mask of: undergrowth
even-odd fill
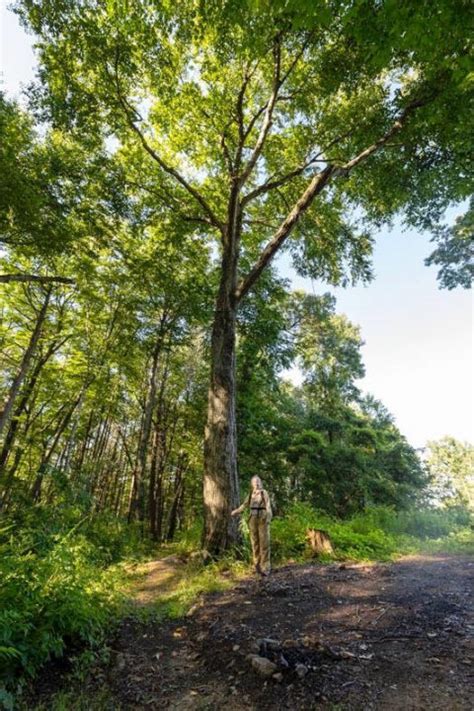
[[[170,619],[179,619],[186,615],[193,606],[199,602],[203,595],[215,592],[220,592],[232,587],[241,578],[250,573],[248,562],[230,556],[204,566],[197,562],[191,562],[181,568],[177,581],[171,590],[165,591],[162,595],[149,605],[138,608],[130,608],[129,613],[145,619],[152,617],[159,620]]]
[[[66,653],[84,661],[88,654],[94,659],[105,646],[115,623],[128,614],[154,617],[160,619],[181,617],[207,593],[225,590],[250,571],[250,551],[247,523],[242,521],[243,544],[236,554],[204,566],[199,557],[189,558],[190,554],[199,549],[200,521],[182,533],[176,542],[158,550],[156,544],[142,540],[139,530],[113,518],[84,516],[80,509],[69,508],[62,510],[37,507],[20,519],[4,520],[0,529],[0,707],[13,708],[13,696],[32,680],[45,663]],[[274,519],[271,526],[273,564],[307,561],[312,555],[306,542],[307,528],[319,528],[328,531],[334,547],[334,555],[322,561],[339,560],[371,561],[392,559],[402,554],[422,552],[474,553],[474,535],[469,514],[464,510],[422,510],[398,513],[388,508],[374,508],[343,521],[328,516],[302,503],[293,505],[283,516]],[[130,573],[130,563],[171,554],[188,560],[187,564],[180,565],[176,583],[153,603],[141,608],[129,604],[133,594],[134,574]]]
[[[284,561],[290,558],[300,560],[312,555],[306,543],[306,532],[308,528],[324,529],[329,534],[334,548],[334,556],[327,558],[348,559],[358,561],[389,560],[405,554],[427,552],[438,552],[465,553],[474,552],[474,533],[471,527],[471,515],[464,509],[443,510],[432,509],[398,512],[386,507],[375,507],[346,520],[335,519],[303,503],[293,505],[283,517],[275,519],[272,523],[272,553],[274,561]]]
[[[36,507],[20,517],[4,519],[0,528],[0,707],[10,708],[13,704],[12,692],[18,693],[46,662],[62,656],[66,650],[78,653],[85,649],[97,649],[102,645],[113,623],[119,619],[123,604],[123,589],[127,574],[121,562],[124,558],[140,557],[146,554],[147,546],[142,543],[133,528],[128,528],[111,517],[91,518],[78,508]]]

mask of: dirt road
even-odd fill
[[[429,709],[448,711],[474,709],[474,559],[450,556],[422,557],[417,555],[393,564],[363,565],[296,565],[280,568],[266,581],[247,580],[228,592],[209,596],[194,613],[179,624],[124,622],[114,645],[115,659],[107,674],[107,684],[114,699],[114,709],[225,709],[229,711],[245,709],[388,709],[392,710]],[[253,662],[253,654],[276,664]],[[268,678],[261,676],[254,666],[265,668]],[[272,642],[258,642],[262,638],[271,638]]]

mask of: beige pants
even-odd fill
[[[251,515],[249,519],[249,526],[252,549],[254,566],[258,572],[270,573],[270,545],[269,524],[265,516]]]

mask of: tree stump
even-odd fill
[[[333,554],[333,547],[329,535],[326,531],[319,529],[307,529],[306,538],[309,542],[312,551],[315,556],[323,554]]]

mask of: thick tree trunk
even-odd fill
[[[235,347],[236,311],[234,295],[236,271],[235,260],[224,255],[221,280],[215,311],[212,335],[211,354],[211,379],[208,397],[208,414],[205,435],[204,453],[205,467],[203,484],[204,518],[203,546],[211,555],[215,555],[239,541],[238,521],[230,516],[231,510],[239,505],[235,400],[235,372],[236,366]]]

